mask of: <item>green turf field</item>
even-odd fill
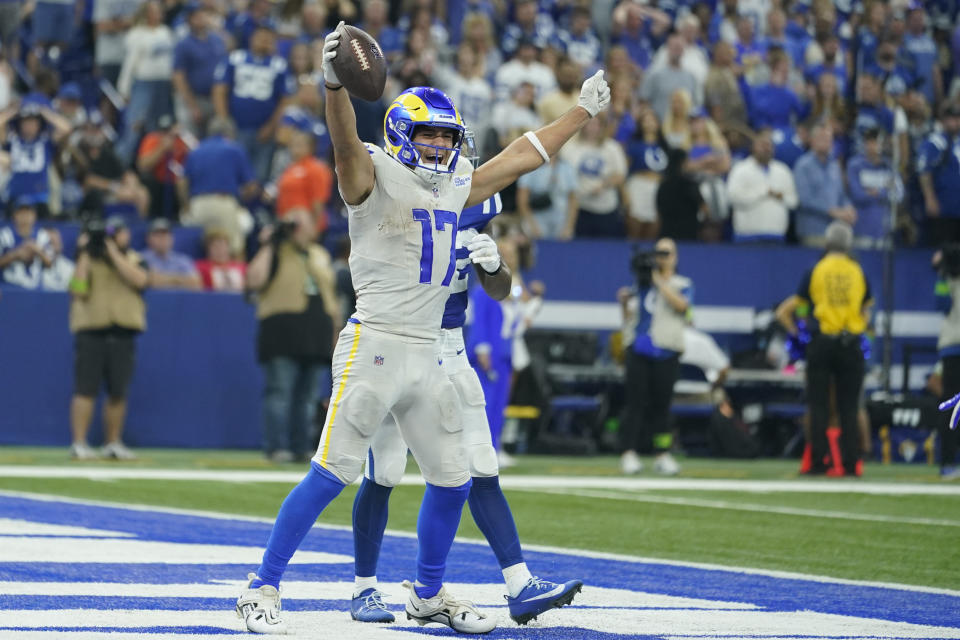
[[[718,491],[677,489],[636,490],[563,488],[507,491],[524,543],[584,549],[667,559],[808,573],[843,578],[960,589],[960,494],[892,496],[855,493],[859,481],[797,478],[795,462],[771,460],[756,462],[685,459],[683,477],[756,480],[784,480],[815,488],[819,482],[850,486],[851,493]],[[4,477],[0,471],[0,489],[23,491],[102,500],[272,517],[292,484],[283,482],[270,483],[132,479],[106,480]],[[141,460],[129,463],[69,463],[65,449],[12,448],[0,448],[0,465],[38,465],[58,467],[301,471],[304,465],[269,466],[257,453],[168,450],[140,450]],[[525,457],[504,476],[519,475],[619,477],[616,457],[575,458]],[[866,468],[864,482],[940,484],[935,467],[920,465],[873,465]],[[422,487],[402,486],[394,490],[388,528],[413,532]],[[321,516],[324,522],[348,525],[355,487],[351,487]],[[464,518],[459,535],[469,538],[482,537],[468,516]]]

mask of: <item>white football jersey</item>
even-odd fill
[[[356,320],[377,330],[402,336],[418,341],[431,342],[437,339],[445,304],[450,291],[450,283],[457,277],[455,247],[459,216],[470,193],[473,168],[470,162],[460,158],[452,176],[445,176],[434,184],[405,166],[378,147],[367,144],[375,169],[375,188],[362,204],[348,206],[351,251],[349,264],[357,299]]]

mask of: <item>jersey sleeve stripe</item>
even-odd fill
[[[350,372],[358,350],[359,338],[361,331],[361,324],[357,323],[350,323],[354,328],[354,334],[349,354],[344,369],[341,381],[330,409],[330,417],[322,435],[323,447],[319,462],[322,467],[327,468],[327,457],[329,449],[331,434],[333,429],[336,416]]]

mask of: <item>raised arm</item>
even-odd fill
[[[373,190],[375,182],[374,165],[369,153],[357,134],[356,116],[348,95],[336,75],[331,63],[336,56],[339,45],[341,20],[340,25],[325,38],[323,53],[323,70],[326,89],[326,120],[334,152],[334,157],[340,192],[346,204],[355,205],[362,203]]]
[[[553,122],[533,132],[528,133],[514,141],[496,156],[479,167],[473,174],[471,190],[465,208],[478,204],[508,186],[522,175],[534,170],[557,154],[564,144],[582,128],[588,120],[608,107],[610,99],[610,90],[603,76],[603,71],[598,71],[595,75],[585,81],[581,89],[578,105]]]

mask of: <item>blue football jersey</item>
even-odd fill
[[[499,193],[483,202],[464,210],[461,214],[458,225],[458,234],[456,252],[456,268],[457,274],[450,284],[451,292],[445,307],[441,328],[450,329],[462,327],[466,319],[466,310],[468,303],[468,275],[472,267],[472,263],[469,259],[469,251],[461,245],[459,231],[470,229],[481,231],[498,214],[502,212],[502,204]]]
[[[226,60],[220,63],[215,72],[215,84],[228,84],[229,96],[229,111],[239,130],[257,129],[268,121],[283,98],[295,91],[295,82],[288,70],[286,61],[277,56],[258,57],[247,51],[238,50],[231,53]]]

